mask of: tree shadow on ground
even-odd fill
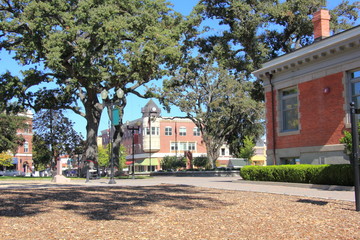
[[[322,206],[328,205],[327,204],[330,202],[326,201],[318,200],[304,199],[301,199],[297,200],[297,202],[304,203],[312,204]]]
[[[200,208],[207,208],[215,203],[220,204],[218,199],[209,197],[207,190],[204,190],[189,186],[164,185],[158,186],[128,187],[115,187],[67,188],[28,189],[2,190],[0,197],[0,217],[20,217],[43,214],[50,211],[61,210],[68,212],[85,216],[89,219],[94,220],[128,220],[131,216],[151,214],[159,205],[165,207],[174,208],[177,210],[186,210]]]

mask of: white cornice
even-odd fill
[[[268,62],[264,63],[262,68],[253,72],[253,73],[257,78],[264,79],[267,72],[268,73],[273,74],[292,69],[304,64],[308,64],[314,61],[318,61],[326,58],[332,55],[340,53],[352,48],[360,46],[360,25],[351,29],[335,35],[305,47],[297,50],[291,53],[283,55]]]

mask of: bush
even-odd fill
[[[263,181],[285,182],[306,183],[318,184],[339,185],[351,186],[354,184],[353,171],[351,165],[346,164],[336,165],[304,165],[285,165],[263,166],[246,166],[240,169],[240,175],[244,180]]]
[[[168,171],[171,170],[176,170],[180,168],[186,167],[186,158],[182,157],[170,156],[166,156],[161,160],[161,164],[162,170]]]
[[[207,168],[209,165],[209,161],[207,157],[205,156],[198,156],[200,157],[195,157],[193,160],[193,164],[195,167],[202,168]]]

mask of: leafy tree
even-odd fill
[[[110,159],[109,157],[110,153],[110,148],[109,150],[110,145],[106,145],[108,146],[104,148],[103,146],[98,146],[98,160],[99,166],[103,168],[104,169],[110,166]],[[114,162],[114,165],[120,170],[122,170],[125,166],[126,168],[126,148],[122,145],[120,145],[120,152],[118,160]]]
[[[0,152],[12,151],[14,154],[17,150],[18,146],[23,144],[24,140],[22,136],[17,134],[17,130],[25,127],[26,123],[25,122],[26,118],[17,116],[10,114],[11,115],[4,114],[0,114]]]
[[[52,154],[49,143],[41,136],[35,133],[33,136],[32,145],[33,143],[33,158],[34,166],[37,171],[41,171],[44,170],[50,165],[52,157]]]
[[[0,166],[4,167],[8,167],[12,166],[12,155],[8,152],[1,152],[0,155]]]
[[[165,156],[161,161],[161,166],[162,170],[177,170],[177,169],[186,167],[186,158],[182,157],[170,156]]]
[[[240,149],[239,156],[241,158],[248,159],[246,160],[251,161],[251,159],[255,154],[255,148],[254,150],[255,144],[254,139],[253,137],[245,136],[243,143],[243,147]]]
[[[55,160],[62,154],[72,155],[76,150],[76,149],[82,142],[82,136],[76,132],[73,128],[74,123],[65,117],[64,116],[61,110],[53,110],[42,110],[36,113],[33,121],[33,125],[36,135],[34,143],[35,144],[34,148],[36,153],[35,158],[38,163],[47,164],[51,163],[52,169],[56,164]],[[46,162],[45,157],[48,157],[48,152],[51,152],[51,157]]]
[[[248,129],[255,135],[259,135],[262,131],[263,127],[260,121],[263,116],[263,104],[255,101],[249,96],[253,86],[252,82],[237,78],[229,73],[230,72],[218,65],[214,59],[199,56],[192,59],[180,69],[177,75],[169,80],[164,81],[164,85],[161,100],[166,106],[175,105],[190,118],[199,129],[207,149],[207,156],[213,168],[216,167],[216,161],[219,156],[219,150],[226,141],[229,135],[235,135],[239,138],[245,138],[239,130]]]
[[[99,167],[102,167],[104,170],[109,164],[109,150],[108,148],[104,148],[101,144],[101,146],[98,146],[98,159]]]
[[[182,16],[171,9],[168,3],[163,0],[146,0],[142,1],[130,0],[117,1],[113,0],[90,1],[38,0],[22,0],[10,1],[2,0],[0,6],[0,30],[1,34],[0,47],[14,53],[14,58],[19,64],[27,66],[29,70],[23,71],[23,79],[7,75],[2,77],[17,83],[22,91],[18,91],[20,97],[37,109],[43,108],[62,109],[69,109],[82,116],[87,120],[86,130],[87,132],[84,159],[97,160],[97,145],[96,140],[100,119],[104,106],[99,100],[99,93],[104,89],[109,91],[115,88],[121,88],[125,94],[120,100],[116,96],[111,100],[118,104],[120,115],[120,126],[116,127],[114,135],[114,154],[118,156],[122,133],[121,129],[123,110],[126,105],[126,95],[132,93],[142,97],[150,97],[148,93],[142,94],[138,89],[149,81],[159,79],[166,74],[181,59],[183,47],[178,42],[191,35],[193,25],[197,24],[198,19],[189,19],[185,23]],[[45,83],[51,83],[34,92],[35,87]],[[111,99],[107,98],[104,103],[110,103]],[[83,109],[77,105],[78,101],[82,104]]]
[[[209,162],[208,158],[205,156],[201,156],[199,157],[195,157],[193,160],[194,167],[195,166],[199,168],[208,168]]]
[[[200,52],[216,54],[222,65],[233,70],[235,74],[241,73],[250,77],[251,72],[259,68],[262,63],[285,53],[291,52],[298,48],[311,44],[314,41],[313,36],[313,28],[312,17],[314,12],[326,5],[326,0],[291,0],[283,1],[265,0],[261,1],[245,0],[201,0],[196,8],[199,13],[208,18],[218,20],[219,24],[224,27],[224,31],[206,34],[199,42]],[[347,29],[353,26],[358,17],[359,2],[355,2],[350,5],[348,0],[344,0],[335,8],[330,11],[331,17],[331,29],[335,32]],[[252,95],[255,99],[264,100],[262,85],[257,79]]]
[[[352,158],[352,133],[346,130],[344,130],[344,137],[342,137],[339,141],[345,146],[344,153],[348,155],[351,160]],[[360,121],[358,124],[358,134],[360,138]]]

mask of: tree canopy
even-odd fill
[[[14,153],[16,153],[18,146],[23,144],[24,140],[22,136],[17,134],[18,129],[21,129],[26,127],[26,121],[25,123],[26,118],[18,116],[11,114],[10,115],[4,114],[0,114],[0,153],[3,152],[10,151]]]
[[[207,34],[198,40],[200,51],[206,53],[216,54],[220,63],[235,74],[239,73],[251,78],[251,72],[260,68],[263,63],[278,56],[291,52],[299,48],[313,43],[313,25],[312,21],[313,13],[326,6],[326,0],[289,0],[285,1],[271,0],[256,1],[250,0],[201,0],[196,8],[198,13],[206,18],[215,19],[225,30],[219,32]],[[331,19],[331,29],[334,33],[353,27],[358,17],[359,2],[355,2],[351,4],[347,0],[343,0],[340,4],[333,9],[330,9]],[[254,81],[255,87],[252,93],[253,98],[260,100],[264,99],[261,81]]]
[[[33,125],[35,133],[33,140],[34,148],[34,161],[36,165],[40,166],[49,165],[50,163],[53,168],[56,164],[55,159],[61,155],[73,155],[76,151],[78,147],[82,145],[82,136],[76,132],[73,128],[74,123],[65,117],[64,116],[61,110],[53,110],[43,110],[38,112],[35,116],[33,121]]]
[[[132,0],[71,1],[57,0],[52,1],[42,0],[18,0],[10,1],[2,0],[0,6],[0,49],[5,49],[14,53],[19,64],[28,66],[28,70],[24,71],[21,80],[15,76],[5,76],[13,82],[21,81],[19,96],[36,109],[45,108],[59,109],[64,108],[69,109],[86,118],[87,122],[86,130],[87,134],[86,149],[84,157],[90,160],[96,160],[97,154],[96,139],[101,113],[105,106],[99,102],[98,94],[104,89],[109,91],[115,88],[121,88],[125,94],[120,100],[115,97],[112,101],[119,105],[121,122],[127,94],[132,93],[142,97],[148,96],[137,91],[139,87],[152,80],[159,79],[178,62],[182,55],[182,47],[178,42],[191,32],[196,19],[184,23],[182,15],[173,11],[167,2],[163,0],[146,0],[142,1]],[[118,127],[115,132],[115,153],[118,153],[122,129]],[[112,100],[108,98],[104,101],[108,103]],[[35,85],[41,88],[36,91]]]
[[[189,63],[181,68],[176,76],[164,82],[162,102],[167,106],[175,105],[191,119],[199,129],[201,133],[207,149],[207,155],[213,168],[216,166],[215,162],[219,155],[219,149],[226,142],[229,135],[235,135],[241,139],[250,134],[256,137],[263,133],[263,127],[261,120],[263,117],[263,103],[253,100],[250,95],[253,83],[242,79],[238,79],[227,70],[217,64],[214,59],[199,56],[190,60]]]

